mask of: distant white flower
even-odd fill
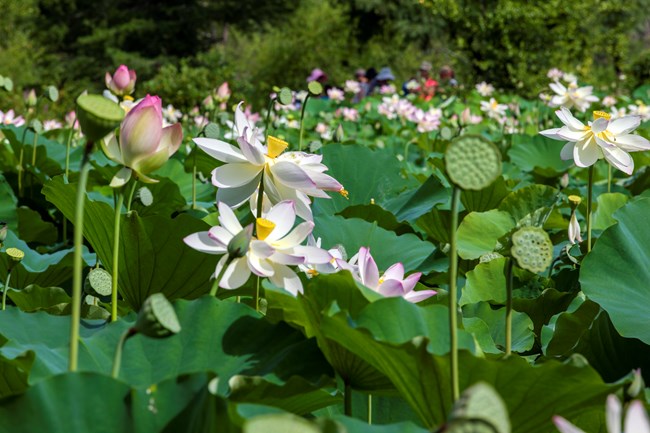
[[[181,111],[175,108],[172,104],[167,104],[169,105],[165,108],[164,108],[162,112],[164,119],[165,120],[170,124],[176,123],[181,119],[183,115]]]
[[[56,120],[52,119],[43,122],[43,130],[48,131],[62,128],[63,127],[62,123]]]
[[[612,121],[610,114],[600,111],[594,111],[594,121],[585,125],[573,116],[567,108],[563,107],[555,113],[565,126],[543,131],[539,133],[553,139],[567,141],[561,152],[561,158],[565,160],[573,159],[578,167],[588,167],[592,165],[599,159],[604,158],[613,166],[629,175],[634,171],[634,161],[628,152],[641,151],[650,149],[650,143],[646,138],[630,133],[639,126],[641,120],[640,116],[626,116]]]
[[[319,122],[316,127],[315,130],[321,137],[322,139],[329,140],[332,138],[332,132],[329,127],[325,123]]]
[[[326,91],[329,98],[329,99],[334,101],[341,102],[345,100],[345,96],[344,92],[341,89],[334,87],[331,88]]]
[[[479,94],[484,97],[488,97],[491,96],[495,89],[494,89],[493,85],[487,83],[487,82],[484,81],[476,85],[476,89]]]
[[[612,96],[608,95],[609,96],[605,96],[602,101],[602,105],[609,108],[610,107],[614,106],[617,102],[616,98]]]
[[[548,71],[547,76],[550,79],[555,81],[559,80],[563,77],[564,73],[560,69],[556,68],[553,68]]]
[[[578,87],[577,82],[571,81],[566,87],[559,82],[555,82],[548,85],[557,94],[551,98],[550,106],[555,107],[577,108],[579,111],[583,112],[588,109],[592,102],[596,102],[600,99],[592,94],[593,86]]]
[[[567,83],[577,82],[577,76],[574,74],[568,73],[564,73],[562,79]]]
[[[494,119],[498,119],[505,116],[508,106],[504,104],[499,104],[496,99],[491,97],[489,101],[480,101],[481,110],[486,113],[487,116]]]
[[[650,106],[646,105],[641,101],[636,101],[636,104],[628,105],[629,114],[633,115],[637,115],[641,117],[643,121],[650,120]]]
[[[353,108],[344,107],[340,110],[344,120],[352,122],[355,122],[359,120],[359,111]]]
[[[607,399],[606,408],[606,423],[608,433],[650,433],[650,420],[643,404],[640,400],[635,400],[630,403],[627,410],[624,421],[622,419],[623,407],[620,401],[614,394],[610,394]],[[558,430],[562,433],[585,433],[584,431],[560,416],[553,416],[553,422]],[[620,429],[623,425],[623,430]]]
[[[338,272],[340,269],[336,260],[343,260],[345,255],[342,245],[339,245],[326,251],[331,257],[328,263],[308,264],[298,265],[298,268],[310,278],[319,274],[329,274]],[[315,239],[312,234],[310,234],[307,241],[307,246],[315,247],[319,249],[321,248],[321,238]]]
[[[361,90],[361,83],[355,80],[346,80],[345,85],[345,91],[349,93],[356,94],[360,92]]]

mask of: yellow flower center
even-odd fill
[[[272,136],[268,136],[268,150],[267,155],[272,158],[275,158],[281,154],[288,146],[287,142],[278,138]]]
[[[382,278],[381,277],[378,281],[379,286],[380,285],[383,284],[385,280]]]
[[[276,224],[271,221],[264,218],[256,218],[256,228],[257,238],[260,240],[265,240],[268,236],[273,230],[275,228]]]
[[[342,188],[338,191],[344,198],[349,199],[349,192],[343,188]]]
[[[123,100],[134,101],[134,98],[132,96],[128,95],[124,95],[123,98]]]
[[[319,274],[319,272],[314,269],[308,269],[306,272],[307,274],[311,276],[315,276]]]
[[[605,118],[606,120],[610,120],[611,118],[611,114],[608,113],[603,111],[593,111],[593,116],[594,120],[596,120],[600,118]]]

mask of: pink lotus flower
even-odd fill
[[[25,123],[23,116],[15,116],[15,112],[12,108],[5,113],[0,110],[0,124],[9,125],[13,125],[18,127],[24,125]]]
[[[147,174],[161,167],[179,148],[183,137],[183,132],[181,124],[176,124],[163,128],[162,104],[159,97],[148,95],[129,112],[121,124],[119,135],[119,144],[116,135],[112,134],[101,142],[102,148],[107,156],[114,161],[125,166],[114,177],[111,183],[111,187],[120,187],[127,183],[134,172],[139,180],[149,183],[156,183],[156,179],[148,178]]]
[[[386,297],[396,297],[401,296],[407,301],[415,303],[428,298],[438,293],[433,290],[425,290],[415,291],[413,290],[422,275],[419,271],[404,278],[404,268],[403,264],[399,262],[388,268],[384,274],[380,277],[377,265],[370,253],[370,249],[366,247],[361,247],[357,255],[352,258],[349,263],[342,260],[337,260],[337,264],[341,269],[348,270],[352,273],[353,277],[367,287],[381,294]],[[358,265],[354,264],[358,261]]]
[[[120,96],[128,95],[133,93],[136,81],[136,74],[134,70],[128,69],[126,65],[120,65],[112,76],[106,71],[105,80],[107,88],[115,95]]]
[[[221,102],[225,102],[229,99],[231,95],[231,91],[230,91],[228,82],[223,82],[218,88],[216,92],[216,97],[217,101]]]

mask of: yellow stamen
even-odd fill
[[[379,286],[380,285],[383,284],[385,280],[382,278],[381,277],[378,281]]]
[[[375,203],[375,199],[373,198],[371,198],[370,203],[372,205],[376,204]]]
[[[128,95],[124,95],[123,98],[123,100],[134,101],[134,98],[132,96]]]
[[[344,198],[349,199],[349,192],[343,188],[342,188],[338,191]]]
[[[305,272],[309,275],[313,277],[314,276],[318,275],[320,273],[314,269],[309,269]]]
[[[596,120],[600,118],[605,118],[606,120],[610,120],[611,118],[611,114],[608,113],[603,111],[593,111],[593,116],[594,120]]]
[[[287,142],[278,138],[272,136],[268,136],[268,150],[267,155],[272,158],[275,158],[281,154],[288,146]]]
[[[276,224],[271,221],[264,218],[256,218],[256,231],[258,240],[263,240],[267,238],[270,233],[272,232],[276,225]]]

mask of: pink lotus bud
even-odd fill
[[[462,112],[460,117],[461,121],[463,124],[467,124],[471,123],[471,113],[469,107],[466,107]]]
[[[113,93],[118,96],[128,95],[133,93],[136,80],[136,74],[134,70],[129,70],[126,65],[120,65],[112,76],[107,71],[105,78],[107,88]]]
[[[217,90],[216,97],[219,102],[223,102],[227,101],[230,97],[231,96],[231,92],[229,88],[228,82],[225,82],[221,84]]]
[[[102,141],[102,148],[109,158],[125,166],[113,179],[111,186],[123,186],[129,179],[133,170],[141,181],[152,183],[156,181],[145,175],[159,168],[178,150],[182,142],[183,136],[182,127],[179,123],[163,128],[162,104],[159,97],[147,95],[144,99],[129,112],[121,124],[119,136],[119,145],[114,135],[108,142]]]

